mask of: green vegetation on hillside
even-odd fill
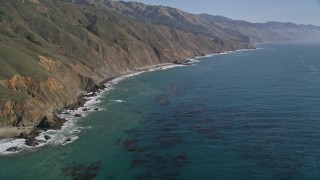
[[[139,67],[177,60],[182,60],[186,58],[205,54],[251,47],[241,39],[233,38],[223,35],[217,40],[219,34],[211,35],[195,32],[186,27],[193,23],[183,21],[184,16],[176,13],[174,9],[170,9],[170,13],[177,15],[179,26],[164,23],[150,22],[125,15],[106,8],[90,4],[78,4],[65,0],[9,0],[0,0],[0,82],[0,110],[0,116],[8,118],[5,122],[0,122],[0,125],[30,125],[30,123],[37,123],[42,117],[51,113],[56,109],[75,103],[80,92],[96,84],[104,79],[124,72],[137,70]],[[2,109],[9,100],[15,101],[18,106],[23,108],[13,110],[19,117],[9,113],[13,111]],[[7,82],[15,75],[19,75],[17,82]],[[166,12],[165,8],[160,12]]]
[[[5,87],[0,85],[0,102],[4,102],[6,100],[10,100],[18,102],[24,102],[28,99],[31,98],[25,93],[24,93],[12,91],[9,89]]]
[[[34,77],[36,80],[41,81],[46,80],[50,75],[50,73],[45,71],[39,66],[38,61],[35,57],[32,57],[16,48],[11,47],[4,44],[0,44],[0,79],[7,79],[11,78],[15,74],[28,77]]]

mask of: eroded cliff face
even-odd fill
[[[52,120],[54,112],[59,109],[75,103],[78,101],[78,96],[81,91],[88,90],[96,84],[92,78],[86,77],[82,74],[77,73],[77,71],[81,71],[85,72],[82,68],[75,65],[71,67],[66,66],[59,62],[43,56],[39,56],[39,65],[51,73],[53,77],[49,77],[47,80],[40,82],[31,77],[24,77],[19,75],[15,75],[10,79],[0,81],[0,85],[14,92],[25,95],[24,99],[13,100],[9,97],[1,102],[0,107],[1,107],[0,116],[0,126],[36,126],[45,116]]]
[[[53,118],[53,113],[62,108],[77,103],[79,94],[85,90],[90,90],[106,78],[137,70],[140,67],[175,61],[211,53],[216,53],[246,48],[251,48],[251,46],[239,40],[232,40],[224,38],[216,38],[164,25],[148,23],[112,12],[105,9],[88,5],[80,5],[58,0],[26,1],[14,0],[10,1],[0,0],[2,7],[0,7],[0,41],[3,46],[0,50],[0,72],[0,126],[35,126],[45,118],[49,120]]]
[[[12,79],[1,81],[1,85],[6,87],[12,91],[23,94],[27,97],[23,100],[13,100],[9,98],[3,102],[0,113],[0,117],[2,117],[1,125],[24,126],[31,126],[37,124],[44,116],[52,114],[57,107],[61,107],[67,104],[73,103],[77,100],[74,95],[68,97],[68,91],[63,84],[56,79],[52,78],[49,78],[45,81],[41,82],[37,82],[31,77],[23,77],[16,75],[11,78]]]

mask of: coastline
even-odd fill
[[[66,107],[58,111],[58,113],[54,115],[56,120],[55,124],[49,125],[47,122],[43,121],[36,127],[0,127],[0,155],[8,155],[17,153],[23,150],[26,150],[43,146],[47,144],[59,145],[58,144],[64,145],[74,142],[78,137],[77,135],[86,127],[80,127],[75,124],[80,118],[85,117],[88,113],[103,110],[96,105],[100,103],[99,98],[104,94],[113,88],[112,87],[119,82],[129,77],[135,76],[143,73],[167,69],[181,66],[185,66],[185,65],[170,63],[162,63],[160,64],[146,66],[122,73],[116,76],[109,77],[99,83],[99,84],[88,91],[84,91],[79,97],[78,102],[72,105]]]
[[[108,91],[112,89],[113,85],[129,77],[135,76],[147,72],[149,72],[190,65],[198,62],[198,59],[220,55],[228,54],[240,51],[256,50],[254,49],[239,49],[241,50],[228,51],[200,56],[170,63],[163,63],[141,67],[121,73],[119,75],[106,78],[88,91],[82,92],[78,99],[77,103],[68,106],[58,111],[55,115],[55,124],[48,125],[49,123],[43,120],[37,127],[29,127],[28,131],[21,131],[21,128],[17,128],[7,127],[0,128],[0,155],[6,155],[20,152],[21,150],[30,149],[43,146],[47,144],[59,144],[64,145],[74,142],[78,137],[77,135],[86,127],[78,127],[75,122],[81,118],[86,116],[88,112],[98,111],[102,110],[95,105],[100,104],[99,98]],[[1,138],[1,131],[4,133],[3,138]]]

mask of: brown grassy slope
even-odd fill
[[[89,89],[96,84],[106,78],[127,71],[133,70],[139,67],[178,60],[199,55],[249,47],[248,45],[239,41],[220,38],[218,41],[207,36],[164,25],[148,23],[89,5],[79,5],[58,0],[27,1],[13,0],[9,1],[0,0],[0,82],[0,126],[26,126],[38,124],[44,116],[50,116],[56,110],[76,102],[78,93],[83,90]]]

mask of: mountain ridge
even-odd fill
[[[35,126],[43,120],[53,121],[55,112],[62,108],[78,103],[79,92],[95,88],[102,80],[124,73],[134,72],[141,67],[156,64],[182,60],[187,58],[201,55],[245,48],[252,48],[248,44],[238,41],[221,38],[217,39],[161,24],[153,24],[145,22],[101,8],[90,5],[72,3],[68,1],[52,0],[27,0],[23,1],[17,0],[8,1],[0,0],[0,40],[1,44],[0,55],[0,110],[0,126]]]
[[[292,41],[307,40],[311,40],[320,39],[319,30],[320,32],[320,27],[313,25],[308,25],[300,24],[300,25],[288,22],[281,22],[271,21],[264,23],[252,23],[247,21],[241,20],[234,20],[221,16],[215,16],[207,14],[200,14],[200,16],[211,22],[213,26],[218,23],[223,23],[227,26],[232,26],[236,30],[247,36],[249,36],[253,42],[258,43],[271,42]]]
[[[148,21],[154,23],[159,23],[173,26],[177,28],[187,29],[192,32],[206,35],[211,37],[215,37],[217,36],[232,39],[237,39],[249,43],[249,42],[254,43],[290,41],[320,39],[319,26],[311,25],[297,24],[286,22],[280,22],[272,21],[264,23],[253,23],[243,20],[234,20],[221,16],[217,16],[206,14],[193,14],[175,8],[159,5],[150,6],[139,2],[133,2],[100,0],[89,1],[97,6],[102,6],[112,11],[133,17],[137,19]],[[290,34],[286,33],[292,31],[291,27],[297,29],[297,31]],[[80,3],[89,2],[86,0],[80,0]],[[187,24],[181,25],[181,22],[187,22]]]

